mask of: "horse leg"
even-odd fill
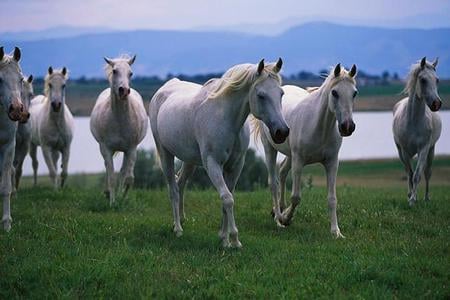
[[[271,192],[272,202],[273,206],[271,212],[272,216],[279,227],[284,227],[280,222],[281,218],[282,218],[279,200],[279,176],[276,161],[278,151],[272,147],[264,133],[262,131],[261,136],[261,141],[264,147],[266,167],[268,172],[268,184],[270,188]]]
[[[42,151],[44,158],[45,161],[48,167],[49,172],[49,176],[53,184],[55,189],[57,189],[57,179],[56,168],[53,161],[53,152],[51,148],[47,146],[42,146]]]
[[[70,146],[66,146],[62,151],[61,168],[61,187],[62,189],[65,185],[68,175],[68,165],[70,154]]]
[[[190,164],[183,162],[181,168],[178,173],[177,176],[177,183],[179,191],[179,208],[181,220],[182,222],[186,219],[184,209],[184,190],[187,182],[194,172],[196,168],[196,166],[192,164]]]
[[[35,187],[37,184],[37,173],[39,162],[38,164],[37,155],[37,145],[31,143],[30,150],[30,156],[32,160],[33,176],[33,181]]]
[[[244,151],[240,156],[233,161],[233,163],[224,167],[224,172],[223,172],[225,183],[229,191],[233,194],[240,175],[242,171],[245,162],[245,158],[246,152]],[[221,228],[219,232],[219,237],[225,246],[230,244],[228,233],[228,222],[227,211],[222,207],[222,215]],[[232,247],[242,247],[234,241],[233,241]]]
[[[126,198],[129,190],[133,185],[134,183],[134,168],[137,156],[137,150],[136,148],[132,148],[125,152],[124,153],[124,157],[122,166],[121,171],[121,175],[122,185],[124,189],[123,192],[123,198]]]
[[[12,219],[11,215],[10,206],[10,201],[12,189],[12,172],[14,156],[14,144],[8,147],[4,151],[3,156],[0,156],[0,165],[1,169],[0,174],[1,174],[0,183],[0,195],[3,201],[3,212],[2,221],[4,230],[8,232],[11,228]]]
[[[408,201],[411,196],[412,194],[413,181],[412,183],[413,175],[413,174],[411,162],[411,156],[398,145],[396,145],[398,150],[399,156],[401,161],[404,166],[405,170],[407,174],[408,182]]]
[[[177,237],[182,236],[183,230],[181,225],[180,214],[180,203],[179,199],[180,196],[177,183],[175,177],[174,160],[174,156],[168,151],[162,147],[158,147],[158,151],[160,155],[161,167],[167,181],[172,208],[173,215],[174,221],[174,231]]]
[[[218,191],[223,204],[222,210],[223,212],[223,217],[226,223],[229,238],[226,237],[222,239],[222,247],[233,247],[238,248],[243,247],[238,238],[238,230],[235,223],[233,208],[234,204],[234,200],[232,194],[228,188],[224,178],[223,169],[221,165],[211,156],[204,157],[203,163],[205,168],[212,183],[216,189]]]
[[[53,164],[55,168],[56,178],[56,184],[58,187],[58,163],[59,157],[60,155],[58,150],[54,149],[52,149],[52,153],[51,153]]]
[[[424,171],[425,183],[426,183],[425,190],[425,196],[424,200],[427,201],[431,200],[430,199],[429,194],[429,183],[432,173],[432,164],[434,157],[434,144],[430,149],[428,153],[426,164]]]
[[[286,226],[290,224],[291,222],[296,208],[300,202],[301,198],[301,175],[303,167],[303,164],[299,156],[300,155],[293,155],[291,159],[292,159],[292,184],[291,203],[289,207],[283,212],[282,217],[282,224]]]
[[[110,205],[111,206],[113,206],[115,202],[114,187],[113,188],[114,180],[114,170],[113,157],[113,153],[106,145],[102,144],[100,144],[100,151],[104,159],[104,161],[106,172],[106,185],[105,194],[108,199],[109,199]]]
[[[327,179],[328,199],[328,207],[330,216],[331,228],[331,234],[336,238],[344,238],[344,236],[342,235],[338,225],[337,212],[336,213],[337,208],[336,185],[336,180],[339,162],[337,157],[336,157],[324,163],[324,165],[326,172]]]
[[[418,154],[418,159],[415,171],[414,170],[413,181],[413,186],[410,198],[409,197],[409,202],[410,206],[414,205],[417,200],[417,191],[418,187],[421,177],[422,174],[427,162],[427,157],[429,152],[429,148],[425,147],[427,148],[421,149]]]
[[[288,174],[291,168],[291,158],[289,157],[285,157],[280,166],[280,197],[279,201],[280,209],[282,212],[286,207],[285,197],[286,181]]]
[[[27,153],[26,154],[26,149],[18,149],[15,154],[14,161],[15,175],[13,179],[14,186],[16,190],[19,188],[20,180],[22,175],[23,165],[24,160]]]

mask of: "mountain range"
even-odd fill
[[[282,56],[285,62],[283,69],[284,74],[291,74],[303,70],[316,72],[340,62],[347,66],[356,63],[359,68],[369,73],[378,74],[386,70],[399,73],[403,77],[407,72],[410,65],[425,55],[431,60],[437,57],[441,58],[437,73],[442,77],[450,78],[450,28],[426,29],[395,29],[375,27],[344,25],[322,22],[314,22],[293,27],[281,33],[272,36],[234,32],[193,30],[189,31],[142,30],[130,31],[111,31],[105,28],[81,32],[72,29],[73,35],[60,37],[55,35],[19,39],[13,40],[0,34],[0,43],[8,52],[15,46],[21,47],[23,51],[22,66],[24,73],[42,77],[50,64],[56,67],[67,66],[73,77],[104,77],[102,67],[104,63],[102,56],[114,57],[122,53],[137,54],[137,59],[133,69],[136,75],[152,75],[165,76],[169,73],[176,74],[197,74],[223,71],[235,64],[247,62],[257,63],[262,57],[271,62]]]

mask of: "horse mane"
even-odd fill
[[[405,87],[402,91],[401,93],[410,96],[414,94],[414,92],[418,77],[419,74],[422,69],[421,67],[420,60],[416,63],[411,65],[409,74],[408,74]],[[427,62],[425,68],[428,68],[432,70],[436,70],[435,69],[431,63]]]
[[[47,98],[49,90],[49,84],[52,79],[57,76],[62,77],[66,80],[67,80],[69,71],[67,70],[65,75],[62,74],[62,69],[56,69],[58,70],[54,70],[52,74],[48,74],[45,76],[44,89],[44,93],[46,97]]]
[[[275,65],[275,64],[266,64],[262,73],[258,75],[257,72],[257,66],[253,64],[240,64],[233,67],[226,71],[221,78],[208,80],[204,85],[205,86],[209,84],[214,80],[216,80],[217,84],[212,91],[211,90],[208,96],[208,99],[214,99],[231,92],[239,90],[249,85],[253,86],[269,77],[276,79],[281,85],[281,77],[278,73],[273,70]]]
[[[112,59],[114,62],[124,61],[128,62],[132,57],[130,55],[126,54],[121,54],[119,57]],[[104,70],[106,75],[108,79],[109,80],[110,80],[112,75],[113,69],[111,65],[107,63],[104,66]]]

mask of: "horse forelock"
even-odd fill
[[[21,69],[18,62],[15,60],[14,60],[12,56],[5,54],[3,58],[0,62],[0,70],[7,67],[14,67],[17,71],[21,73]]]
[[[356,82],[355,78],[350,76],[348,71],[344,68],[342,68],[340,73],[339,76],[335,76],[334,73],[333,69],[329,72],[328,76],[327,76],[322,84],[319,88],[313,90],[312,92],[316,90],[324,91],[328,91],[341,82],[345,81],[349,82],[356,86]]]
[[[49,84],[54,78],[59,77],[63,78],[65,81],[68,78],[68,71],[65,72],[67,72],[64,76],[64,74],[62,74],[62,69],[58,69],[60,70],[54,70],[52,74],[48,74],[45,76],[44,85],[44,93],[47,97],[48,96],[49,88]]]
[[[132,58],[130,55],[126,54],[122,54],[118,57],[110,60],[113,61],[114,63],[123,62],[128,62]],[[105,73],[109,81],[111,79],[113,68],[110,64],[106,63],[105,62],[104,69]]]

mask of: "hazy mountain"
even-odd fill
[[[105,28],[101,27],[82,27],[62,26],[41,30],[31,31],[5,32],[0,32],[0,41],[31,41],[47,39],[61,38],[72,37],[81,35],[86,34],[99,33],[103,33],[115,31],[114,29]]]
[[[91,34],[73,37],[15,43],[9,42],[0,42],[9,51],[16,44],[23,49],[23,68],[25,73],[32,73],[38,76],[43,75],[49,65],[58,66],[66,65],[71,71],[72,76],[104,76],[102,70],[103,56],[115,56],[121,53],[134,53],[138,55],[134,69],[136,75],[157,75],[164,76],[168,73],[182,73],[191,74],[223,71],[236,63],[251,62],[255,63],[264,56],[270,62],[281,56],[285,62],[284,73],[289,74],[304,70],[316,72],[340,62],[348,66],[354,63],[367,72],[379,74],[383,71],[397,72],[403,76],[411,64],[425,55],[432,59],[436,56],[440,57],[439,75],[450,78],[450,29],[394,29],[354,26],[346,26],[327,23],[309,23],[291,29],[275,36],[266,36],[224,32],[162,31],[147,30]]]

